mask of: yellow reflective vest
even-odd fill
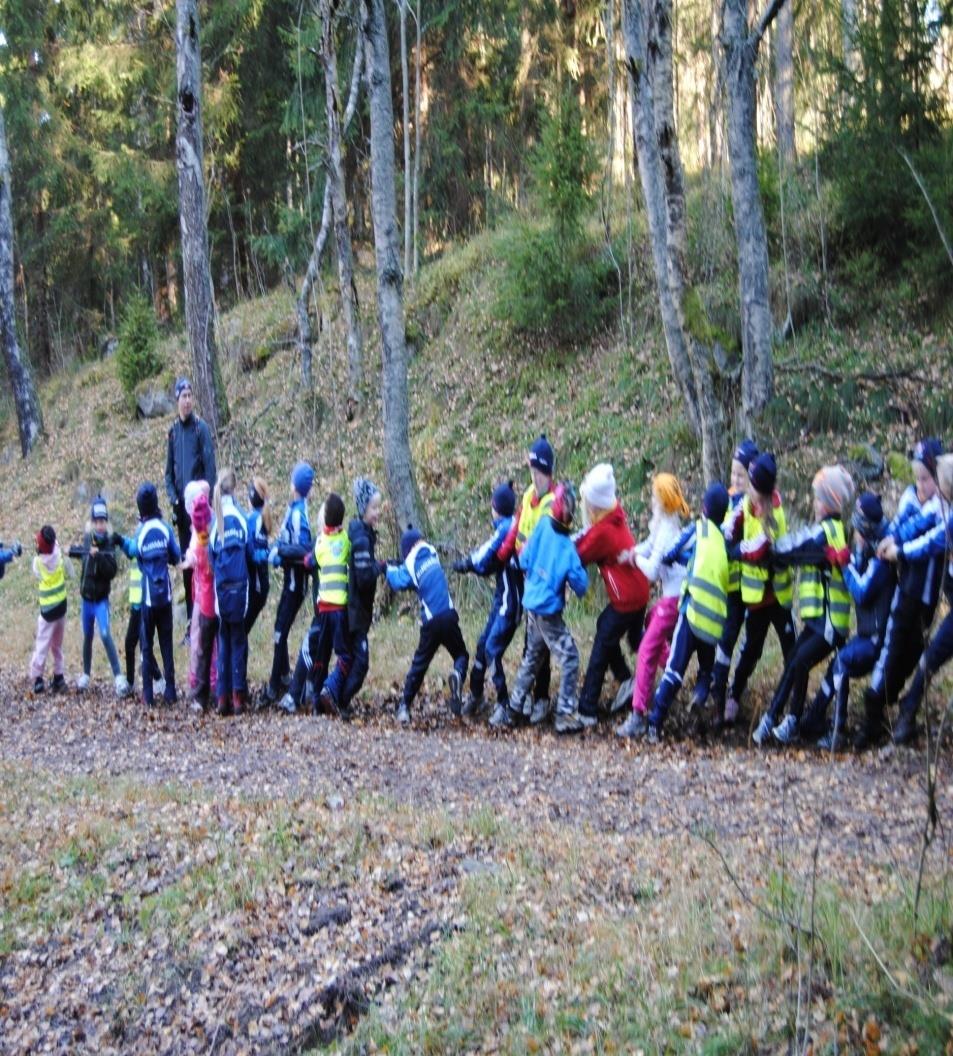
[[[729,559],[729,572],[728,589],[729,593],[741,592],[742,563],[738,560],[733,560]],[[723,524],[727,525],[736,507],[734,501],[730,502],[726,512]]]
[[[317,541],[314,549],[315,565],[318,571],[318,582],[317,603],[344,607],[348,603],[348,568],[351,546],[347,531],[342,527],[332,533],[322,532]]]
[[[41,613],[46,614],[62,604],[67,598],[65,579],[65,564],[61,554],[57,563],[52,573],[48,570],[45,563],[39,558],[35,559],[34,567],[38,575],[38,600]]]
[[[526,490],[522,497],[515,546],[515,552],[519,554],[544,514],[550,510],[555,496],[552,490],[545,494],[536,502],[535,486],[531,484]]]
[[[727,615],[728,561],[725,540],[721,529],[703,517],[696,522],[694,555],[687,575],[685,588],[688,594],[687,609],[687,619],[692,630],[697,637],[714,645],[720,641]]]
[[[828,571],[826,567],[811,565],[801,569],[798,592],[800,616],[803,621],[822,621],[826,624],[828,617],[835,632],[845,639],[849,633],[851,606],[851,598],[845,583],[841,568],[834,566]],[[827,518],[821,522],[828,546],[836,550],[843,550],[847,545],[843,524],[839,519]]]
[[[748,606],[756,605],[762,602],[769,583],[778,602],[785,608],[791,608],[793,601],[793,582],[790,569],[785,568],[772,571],[769,567],[742,561],[741,576],[742,602]],[[744,497],[743,528],[743,539],[747,541],[754,540],[767,529],[753,511],[749,496]],[[782,504],[772,510],[775,526],[774,530],[768,533],[772,543],[787,533],[786,518]]]
[[[129,573],[129,585],[128,600],[131,608],[137,608],[141,607],[142,601],[142,572],[137,561],[130,564]]]

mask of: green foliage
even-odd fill
[[[130,299],[123,314],[115,359],[118,376],[124,392],[131,398],[140,382],[156,375],[163,369],[164,363],[158,344],[159,335],[152,304],[140,293]]]

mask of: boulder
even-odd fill
[[[156,384],[148,383],[141,387],[136,396],[136,412],[138,417],[151,418],[170,416],[176,412],[176,405],[170,394]]]

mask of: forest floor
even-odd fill
[[[859,758],[749,750],[744,729],[712,744],[675,739],[656,749],[618,744],[608,722],[582,737],[562,739],[545,729],[494,735],[485,726],[452,720],[440,695],[424,698],[409,730],[394,725],[390,700],[364,700],[355,722],[260,712],[230,721],[193,715],[183,706],[151,711],[98,694],[32,697],[19,674],[0,678],[0,1052],[296,1052],[327,1045],[357,1052],[785,1052],[799,1028],[813,1037],[814,1051],[941,1052],[953,1046],[953,912],[950,895],[951,836],[944,830],[927,855],[919,919],[911,915],[926,811],[922,751],[888,749]],[[939,813],[950,816],[953,788],[942,780]]]

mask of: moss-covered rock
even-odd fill
[[[909,460],[906,455],[900,452],[892,451],[887,453],[886,458],[886,465],[891,478],[900,482],[907,483],[913,483],[913,476]]]

